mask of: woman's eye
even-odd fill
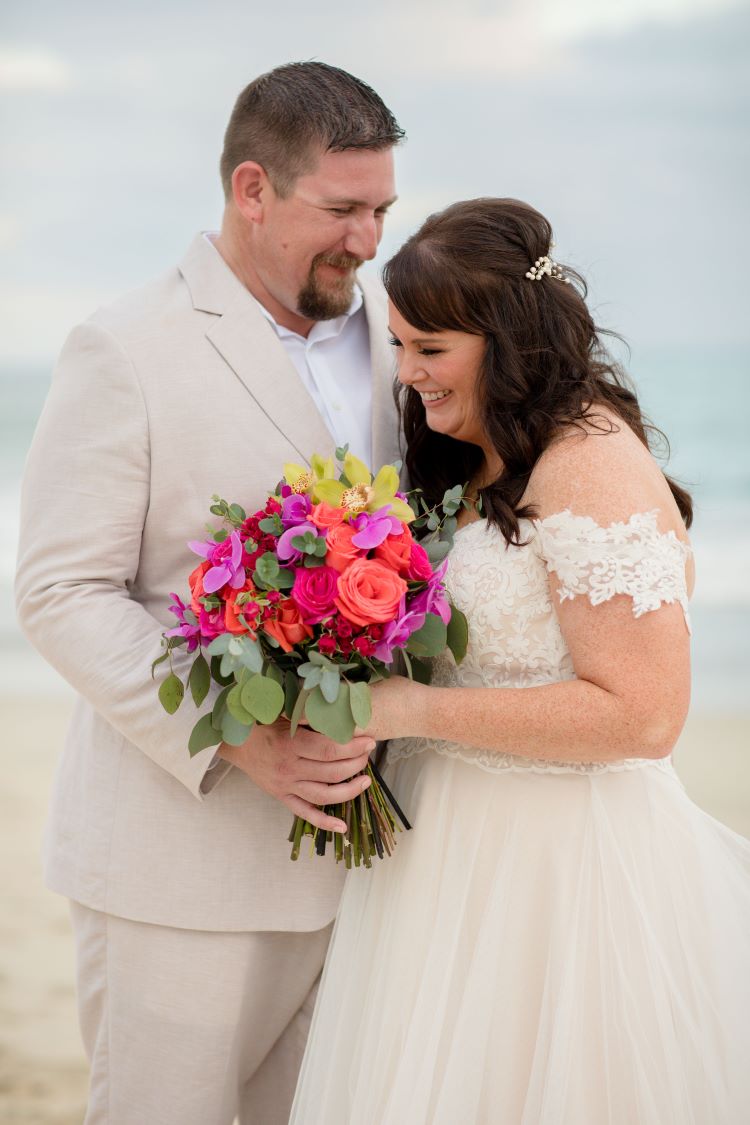
[[[392,336],[388,338],[390,345],[396,347],[400,347],[402,346],[399,340]]]
[[[441,351],[438,349],[434,349],[422,348],[419,353],[424,356],[431,356],[441,354]]]

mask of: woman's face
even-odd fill
[[[486,447],[487,441],[476,407],[475,389],[486,347],[485,337],[454,330],[426,333],[412,327],[389,301],[389,327],[397,356],[399,380],[419,393],[425,408],[427,425],[432,429],[455,439]]]

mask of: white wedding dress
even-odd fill
[[[611,764],[566,764],[411,738],[391,743],[386,777],[415,829],[399,836],[394,856],[348,874],[291,1116],[294,1125],[743,1125],[750,1123],[750,843],[705,814],[688,798],[669,760],[634,759]],[[574,672],[552,605],[548,569],[557,573],[562,596],[588,596],[593,604],[627,593],[636,616],[677,600],[687,613],[685,566],[689,547],[657,529],[656,512],[641,514],[606,529],[568,512],[523,526],[529,545],[507,548],[499,532],[478,521],[458,531],[446,577],[450,594],[469,620],[469,651],[458,668],[448,656],[435,662],[434,683],[521,688],[574,678]]]

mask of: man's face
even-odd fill
[[[395,196],[393,150],[354,150],[323,153],[314,171],[300,177],[288,198],[280,198],[270,186],[264,199],[263,220],[256,228],[253,256],[253,265],[265,289],[285,308],[307,319],[315,321],[334,318],[346,312],[352,300],[356,270],[363,262],[374,258],[381,237],[385,215]]]

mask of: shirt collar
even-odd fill
[[[347,312],[335,318],[318,321],[314,324],[308,336],[304,337],[282,325],[278,324],[272,315],[259,300],[251,296],[263,315],[273,327],[280,339],[287,338],[297,339],[307,346],[314,343],[333,338],[341,334],[349,320],[353,316],[363,307],[363,296],[360,288],[355,286],[353,297]]]

